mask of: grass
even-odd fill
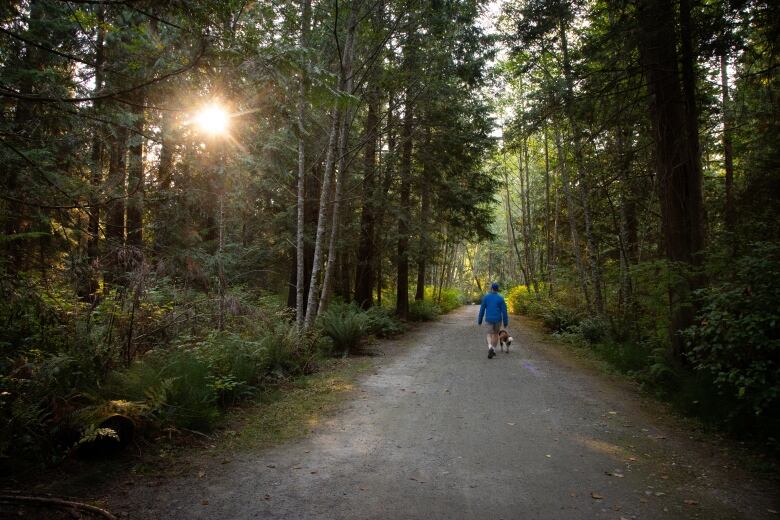
[[[260,401],[230,410],[226,419],[227,429],[221,434],[222,448],[228,450],[260,449],[272,446],[307,435],[318,425],[323,418],[337,409],[339,404],[348,397],[354,388],[358,377],[373,367],[373,362],[364,358],[347,358],[329,361],[318,373],[302,377],[267,394]]]

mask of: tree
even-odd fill
[[[637,20],[641,28],[639,45],[642,56],[642,65],[646,75],[649,98],[649,112],[653,127],[658,171],[662,226],[667,257],[671,262],[680,263],[689,269],[701,263],[700,253],[704,245],[702,214],[701,174],[699,163],[697,138],[691,135],[692,101],[684,96],[677,66],[680,58],[677,52],[673,3],[665,0],[646,0],[638,4]],[[690,293],[698,284],[690,273],[686,273],[670,288],[671,330],[674,353],[679,360],[683,357],[684,345],[677,332],[692,324],[694,313],[689,301]],[[679,133],[680,128],[688,129],[685,133]]]

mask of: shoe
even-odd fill
[[[490,347],[488,355],[488,359],[492,359],[496,354],[494,349]]]

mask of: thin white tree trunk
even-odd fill
[[[331,232],[328,251],[328,258],[323,281],[322,292],[318,311],[319,315],[326,309],[332,289],[334,272],[337,256],[337,244],[340,220],[340,210],[343,193],[343,186],[346,181],[346,153],[349,134],[349,110],[343,110],[341,116],[338,146],[338,165],[335,182],[335,193],[332,214]],[[353,85],[352,68],[355,33],[357,24],[356,7],[353,2],[348,21],[348,30],[341,69],[341,92],[351,94]]]
[[[298,174],[297,197],[297,223],[296,246],[297,251],[296,264],[296,321],[299,331],[303,330],[305,310],[304,304],[305,284],[305,177],[306,170],[305,159],[305,131],[307,76],[308,62],[306,64],[300,78],[299,89],[297,128],[298,132]],[[311,0],[302,0],[302,16],[300,42],[301,47],[304,51],[308,44],[308,35],[310,23],[311,7]]]
[[[322,268],[325,228],[328,214],[327,209],[329,204],[334,158],[336,147],[338,128],[338,122],[340,118],[340,109],[336,106],[333,110],[326,155],[319,206],[318,219],[315,242],[315,246],[306,313],[304,324],[304,330],[310,330],[315,322],[319,297],[319,282],[320,272]]]

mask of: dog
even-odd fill
[[[509,348],[513,340],[513,339],[505,329],[501,329],[499,333],[499,343],[501,351],[504,352],[504,348],[506,348],[506,353],[509,353]]]

